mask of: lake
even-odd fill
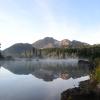
[[[4,61],[0,62],[1,67],[0,68],[0,100],[60,100],[62,92],[70,88],[78,87],[80,82],[83,81],[88,80],[89,78],[89,69],[86,64],[80,65],[78,63],[78,59],[54,60],[46,59],[48,60],[38,60],[40,61],[33,60],[29,60],[11,61]]]

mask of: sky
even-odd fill
[[[45,37],[52,37],[58,40],[66,39],[73,40],[78,40],[84,42],[90,43],[91,44],[95,44],[100,43],[100,0],[0,0],[0,43],[2,44],[1,49],[4,49],[16,43],[32,43],[36,41]]]

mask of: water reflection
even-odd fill
[[[78,86],[80,81],[83,81],[89,79],[89,77],[87,76],[89,72],[87,65],[83,66],[78,66],[76,60],[66,61],[67,60],[57,61],[50,61],[42,60],[40,61],[10,61],[2,62],[1,64],[2,66],[0,70],[0,100],[60,100],[60,94],[67,89],[71,88],[76,87]],[[83,76],[85,77],[80,77]]]
[[[10,61],[6,62],[3,64],[3,67],[15,74],[22,75],[26,75],[30,74],[40,79],[43,79],[45,81],[53,81],[54,79],[61,78],[65,80],[66,80],[72,77],[73,78],[77,78],[83,76],[85,76],[89,74],[89,70],[87,66],[89,66],[85,64],[84,68],[83,65],[81,66],[76,63],[78,62],[73,61],[75,62],[72,62],[68,61],[70,62],[63,60],[62,62],[56,61],[57,62],[52,61],[48,62],[50,61],[46,61],[40,60],[42,61],[25,61],[27,62],[23,61],[12,61],[14,62]]]

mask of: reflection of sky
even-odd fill
[[[78,86],[79,84],[79,82],[81,78],[75,79],[69,78],[71,79],[65,80],[61,80],[63,79],[59,78],[55,80],[50,82],[46,82],[41,79],[39,79],[31,75],[16,75],[12,73],[5,69],[6,68],[1,67],[0,72],[0,100],[59,100],[60,98],[60,93],[69,88],[73,88],[75,86],[73,85]],[[89,77],[83,77],[84,80]]]

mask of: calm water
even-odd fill
[[[1,63],[0,74],[0,100],[60,100],[61,96],[60,98],[62,92],[70,88],[73,88],[78,86],[80,81],[83,81],[89,79],[88,73],[89,75],[89,69],[88,69],[86,64],[84,65],[78,65],[77,60],[75,59],[71,59],[69,60],[48,60],[30,61],[12,61],[0,62]]]

